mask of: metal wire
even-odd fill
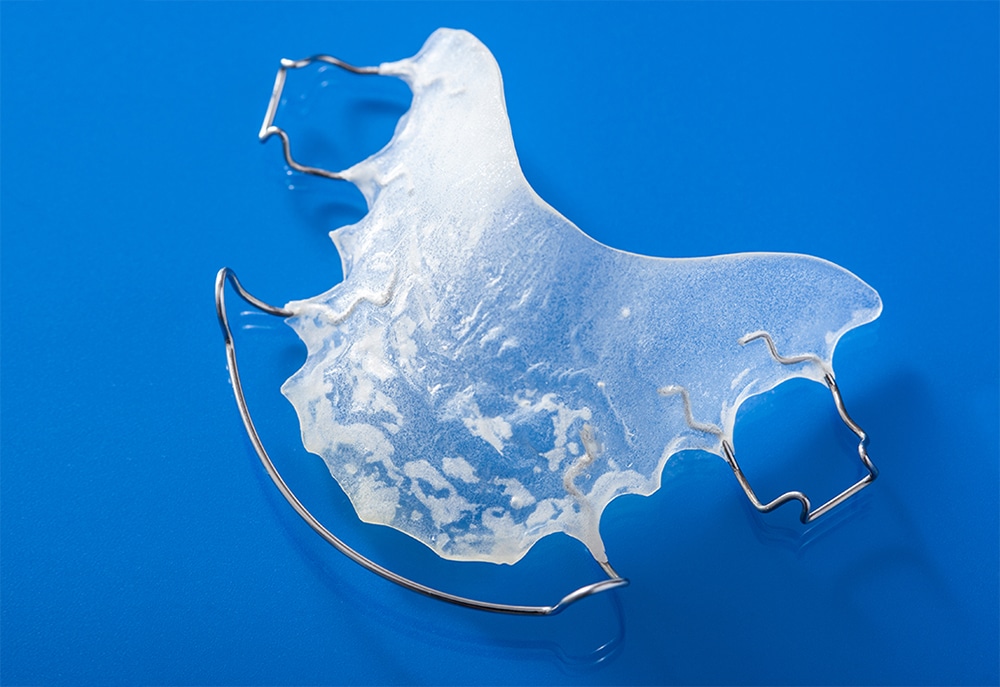
[[[304,59],[296,60],[282,59],[275,80],[272,93],[258,137],[262,143],[267,141],[271,136],[276,135],[281,139],[285,161],[293,169],[300,172],[326,178],[340,180],[345,178],[339,173],[301,164],[293,159],[288,134],[273,123],[279,106],[288,70],[301,68],[316,62],[322,62],[336,66],[356,74],[367,75],[378,75],[378,67],[370,66],[358,67],[328,55],[315,55]]]
[[[384,568],[353,549],[328,530],[299,500],[284,480],[264,447],[253,421],[244,394],[238,367],[234,341],[228,320],[225,302],[225,285],[228,280],[239,296],[251,305],[266,313],[282,317],[290,317],[293,313],[285,309],[269,305],[249,293],[242,285],[234,272],[229,268],[223,268],[218,273],[215,284],[215,299],[217,316],[225,341],[229,373],[236,401],[246,430],[259,459],[273,482],[291,506],[308,525],[333,547],[362,567],[398,585],[429,597],[467,608],[506,614],[540,616],[557,614],[573,603],[591,595],[628,585],[627,579],[609,573],[609,579],[583,586],[566,595],[554,605],[546,606],[516,605],[483,601],[455,595],[424,585]],[[608,565],[605,570],[614,572]]]
[[[800,491],[789,491],[765,504],[759,500],[735,458],[735,452],[731,443],[727,440],[723,440],[722,445],[725,459],[730,466],[749,500],[759,512],[767,513],[790,501],[799,501],[802,507],[800,518],[801,522],[808,523],[818,518],[874,482],[880,473],[867,454],[868,436],[847,412],[842,395],[832,373],[818,356],[810,354],[786,357],[779,354],[771,337],[767,332],[755,332],[738,340],[741,345],[757,339],[764,340],[773,358],[781,364],[789,365],[812,361],[824,370],[824,380],[831,392],[837,410],[842,420],[859,439],[858,450],[859,456],[868,473],[865,477],[814,510],[809,498]]]

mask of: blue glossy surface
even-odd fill
[[[2,465],[0,469],[0,678],[5,684],[604,683],[994,683],[998,682],[998,9],[995,3],[607,4],[150,4],[104,8],[6,3],[2,4]],[[412,55],[437,26],[467,27],[491,48],[503,69],[508,107],[523,168],[539,194],[594,237],[615,247],[651,255],[690,256],[749,250],[801,251],[840,263],[879,289],[886,306],[881,320],[844,338],[834,360],[849,409],[872,436],[872,454],[883,475],[858,503],[804,533],[791,507],[766,517],[753,515],[723,461],[694,452],[669,465],[658,495],[622,498],[608,508],[601,527],[612,561],[633,585],[549,619],[493,617],[453,608],[398,590],[335,555],[290,511],[257,465],[233,404],[210,294],[216,269],[231,265],[258,296],[277,303],[318,293],[339,279],[339,260],[325,232],[361,216],[363,199],[349,187],[304,179],[289,191],[276,143],[259,147],[254,140],[279,57],[329,52],[363,65]],[[276,390],[305,357],[293,332],[260,316],[236,317],[241,357],[262,434],[304,499],[352,544],[401,571],[457,592],[519,602],[547,602],[600,575],[584,548],[565,537],[549,537],[515,567],[441,562],[422,545],[384,528],[359,525],[320,461],[302,451],[293,411]],[[761,494],[796,488],[831,494],[857,476],[851,442],[819,385],[794,384],[745,410],[735,432],[744,467]],[[344,79],[338,103],[317,98],[316,76],[288,83],[313,99],[286,112],[302,159],[341,168],[381,146],[406,104],[406,91]]]

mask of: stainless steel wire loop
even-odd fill
[[[742,470],[737,462],[732,444],[727,440],[723,440],[722,445],[725,459],[730,466],[747,497],[757,510],[763,513],[767,513],[790,501],[798,501],[801,505],[800,519],[802,523],[810,523],[874,482],[879,472],[867,453],[868,436],[847,412],[842,395],[832,373],[817,356],[811,354],[785,357],[779,354],[771,337],[765,332],[755,332],[740,339],[739,343],[743,345],[755,340],[764,340],[773,358],[781,364],[790,365],[807,362],[819,365],[824,371],[824,381],[830,390],[837,410],[842,420],[859,439],[858,452],[860,459],[868,474],[860,480],[817,508],[813,509],[809,498],[801,491],[789,491],[764,504],[759,500]]]
[[[228,268],[222,268],[217,275],[215,285],[215,299],[217,316],[225,341],[229,373],[235,398],[248,435],[260,461],[271,479],[289,504],[312,529],[337,550],[366,569],[402,587],[438,600],[471,609],[517,615],[541,616],[558,614],[577,601],[597,593],[628,585],[628,579],[615,576],[582,587],[571,592],[554,604],[546,606],[516,605],[483,601],[451,594],[419,583],[396,573],[376,563],[349,546],[331,532],[304,506],[284,480],[262,443],[251,416],[244,393],[238,367],[234,341],[228,319],[225,301],[225,287],[227,280],[239,296],[251,305],[266,313],[286,318],[294,314],[287,310],[269,305],[249,293],[242,285],[234,272]]]
[[[292,156],[289,137],[283,129],[275,125],[274,121],[280,102],[288,70],[301,68],[317,62],[321,62],[335,66],[356,74],[365,75],[378,75],[378,67],[370,66],[357,67],[329,55],[316,55],[299,60],[282,59],[280,64],[262,125],[258,135],[260,142],[266,142],[272,135],[277,135],[282,142],[284,158],[289,167],[300,172],[326,178],[340,180],[345,178],[339,173],[298,163]]]

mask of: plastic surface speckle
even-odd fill
[[[882,309],[879,294],[851,273],[823,259],[797,254],[747,253],[692,259],[653,258],[617,251],[595,242],[536,195],[521,173],[507,117],[499,68],[487,48],[468,32],[439,29],[414,58],[381,65],[379,73],[403,79],[413,91],[412,105],[384,150],[343,172],[365,194],[370,211],[359,223],[331,232],[343,262],[345,280],[320,296],[290,303],[290,324],[308,346],[308,361],[281,389],[297,410],[306,449],[322,457],[364,521],[392,526],[420,540],[445,558],[514,563],[545,535],[562,531],[582,541],[599,562],[607,561],[598,527],[602,511],[615,496],[656,492],[665,461],[680,450],[699,449],[722,456],[722,441],[732,441],[736,412],[742,402],[796,376],[820,381],[832,367],[833,350],[844,332],[875,319]],[[740,342],[755,331],[768,333],[782,356],[812,355],[817,361],[782,366],[762,341]]]

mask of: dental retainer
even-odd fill
[[[753,506],[762,513],[798,500],[803,524],[820,517],[873,482],[879,473],[867,454],[868,436],[847,413],[832,368],[834,349],[845,332],[878,318],[882,306],[878,293],[847,270],[819,258],[798,254],[746,253],[691,259],[654,258],[618,251],[595,242],[541,199],[523,177],[514,148],[498,65],[486,47],[468,32],[439,29],[415,57],[374,67],[356,67],[325,54],[281,64],[258,138],[280,137],[287,166],[303,173],[355,183],[365,196],[369,213],[359,222],[330,233],[342,259],[344,279],[324,294],[275,308],[249,294],[229,267],[218,272],[214,293],[235,397],[250,440],[271,479],[298,514],[331,545],[363,567],[399,585],[434,598],[474,609],[524,615],[554,615],[582,597],[629,584],[611,567],[598,529],[602,512],[617,495],[655,493],[666,461],[679,451],[699,449],[724,458]],[[482,601],[449,594],[394,573],[352,549],[321,524],[286,485],[260,440],[244,396],[225,304],[226,281],[247,304],[286,320],[308,347],[307,361],[281,388],[298,413],[304,446],[323,459],[363,521],[391,526],[417,539],[446,559],[515,564],[542,536],[562,531],[586,545],[608,578],[573,591],[552,606],[524,606]],[[743,402],[797,376],[827,385],[841,419],[859,439],[858,454],[868,474],[818,508],[802,492],[790,491],[766,503],[758,498],[737,462],[733,442],[736,413]],[[296,163],[287,133],[274,123],[288,71],[319,61],[359,74],[396,76],[412,89],[412,104],[383,150],[344,171],[333,172]]]

